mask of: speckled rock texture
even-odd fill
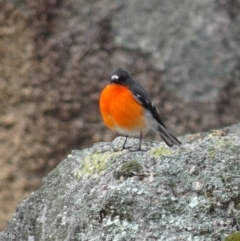
[[[180,138],[183,142],[181,147],[169,148],[163,143],[145,141],[143,146],[148,150],[144,152],[117,151],[121,146],[124,139],[120,136],[111,143],[96,143],[93,147],[79,151],[74,151],[51,172],[43,181],[41,188],[22,201],[18,206],[15,214],[4,232],[0,234],[0,240],[37,241],[63,240],[86,241],[112,240],[117,241],[130,240],[201,241],[215,241],[224,240],[228,234],[236,232],[240,226],[240,140],[239,125],[229,130],[225,129],[196,135],[191,135]],[[128,145],[134,148],[138,146],[138,139],[130,139]]]

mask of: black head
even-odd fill
[[[111,83],[115,83],[123,85],[127,85],[128,82],[131,78],[130,74],[127,71],[120,68],[119,68],[115,70],[114,70],[111,75]]]

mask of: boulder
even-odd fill
[[[239,125],[230,128],[194,135],[189,135],[179,139],[184,143],[179,147],[169,148],[164,143],[144,141],[143,146],[147,151],[139,151],[133,152],[128,150],[118,151],[121,147],[124,139],[120,136],[111,143],[96,143],[93,147],[79,151],[74,151],[43,179],[42,186],[19,204],[15,214],[5,230],[0,235],[0,241],[11,240],[42,240],[46,241],[55,240],[77,240],[82,241],[117,240],[165,240],[169,241],[190,240],[208,240],[215,241],[224,240],[227,235],[238,230],[240,223],[240,166],[239,162],[240,150],[240,144]],[[130,138],[128,142],[129,147],[136,148],[139,140]]]

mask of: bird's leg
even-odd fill
[[[128,138],[128,136],[126,136],[125,140],[121,149],[119,150],[130,149],[125,146]]]
[[[138,150],[140,150],[138,151],[142,150],[141,148],[142,140],[142,131],[140,134],[139,141],[140,141]]]
[[[142,140],[142,133],[140,133],[139,142],[140,140],[139,147],[136,149],[130,149],[131,152],[140,151],[148,151],[146,150],[141,148]]]
[[[142,140],[142,133],[140,133],[139,142],[140,140],[139,147],[136,149],[131,149],[131,147],[126,147],[126,143],[127,143],[128,136],[126,136],[125,140],[122,147],[119,151],[121,151],[125,149],[130,149],[128,150],[132,152],[139,151],[148,151],[146,150],[141,148]]]

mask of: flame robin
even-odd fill
[[[100,97],[100,109],[104,122],[108,128],[126,137],[122,149],[127,149],[125,145],[129,136],[139,136],[140,143],[138,149],[135,151],[141,150],[142,135],[146,133],[151,128],[159,134],[168,146],[179,145],[182,143],[168,131],[162,121],[158,110],[152,101],[149,95],[142,86],[134,81],[128,72],[118,67],[111,75],[111,82],[103,90]]]

